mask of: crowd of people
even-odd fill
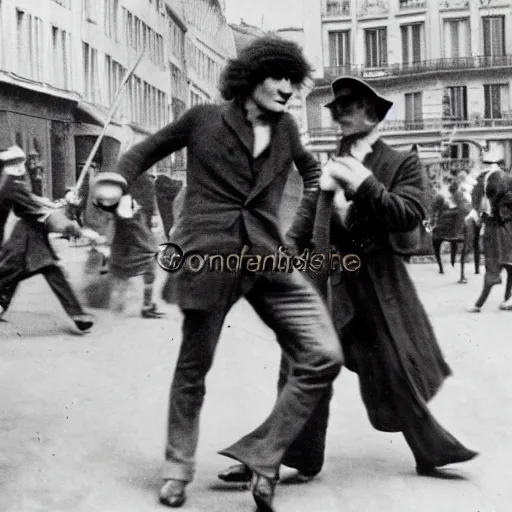
[[[239,272],[191,271],[185,267],[173,274],[173,295],[183,314],[181,345],[170,392],[167,436],[159,500],[168,507],[181,507],[186,501],[187,485],[193,480],[206,376],[211,367],[226,315],[242,296],[274,332],[282,353],[277,399],[269,416],[254,430],[219,453],[237,461],[217,476],[226,482],[249,482],[254,500],[261,511],[272,511],[281,465],[295,469],[299,481],[311,481],[323,468],[333,383],[344,366],[358,375],[361,397],[372,426],[378,431],[402,433],[412,452],[418,475],[442,476],[441,466],[473,460],[478,454],[461,443],[436,420],[427,406],[451,372],[431,323],[408,272],[405,260],[418,251],[427,214],[427,178],[416,153],[396,151],[379,138],[379,126],[393,104],[362,80],[341,76],[332,83],[332,99],[326,106],[342,133],[335,156],[323,166],[303,147],[295,121],[286,108],[294,92],[310,77],[311,69],[299,46],[279,38],[266,36],[255,40],[229,61],[221,77],[222,104],[194,106],[175,121],[126,151],[117,163],[116,172],[100,172],[90,180],[86,198],[74,191],[67,195],[68,204],[89,204],[113,216],[114,226],[108,270],[115,282],[116,304],[122,303],[127,280],[139,274],[145,278],[141,317],[162,318],[153,298],[156,247],[151,230],[152,207],[134,198],[155,162],[187,147],[187,180],[168,240],[186,252],[229,255],[248,247],[250,257],[262,257],[285,245],[297,255],[309,247],[326,254],[334,247],[342,253],[359,255],[361,265],[357,272],[330,273],[327,265],[315,272]],[[83,228],[57,208],[30,194],[22,179],[24,153],[9,143],[1,153],[0,226],[12,209],[21,219],[0,251],[0,305],[5,313],[19,281],[41,272],[81,332],[92,328],[92,320],[83,310],[48,243],[48,233],[59,232],[66,236],[84,236]],[[463,209],[457,218],[462,232],[482,232],[486,271],[482,294],[471,311],[479,311],[504,266],[508,277],[503,309],[512,310],[511,180],[487,155],[480,176],[448,183],[438,210]],[[278,214],[292,163],[303,178],[303,196],[289,231],[282,233]],[[437,216],[434,222],[438,240],[459,241],[441,233]]]

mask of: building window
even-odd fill
[[[405,65],[415,64],[423,61],[422,50],[424,46],[424,23],[416,23],[418,24],[402,25],[401,27],[402,49],[402,63]]]
[[[135,75],[132,75],[129,87],[132,121],[139,124],[143,124],[143,81]]]
[[[505,41],[505,16],[494,16],[490,17],[486,17],[482,18],[483,22],[484,52],[484,56],[502,56],[506,54]]]
[[[184,73],[178,67],[171,63],[170,65],[171,85],[171,94],[172,98],[177,98],[186,101],[187,94],[186,82]]]
[[[205,103],[207,102],[199,95],[191,91],[191,97],[190,95],[191,101],[191,106],[192,106]]]
[[[105,69],[107,80],[107,89],[108,101],[111,106],[114,103],[115,97],[118,90],[126,72],[126,69],[120,64],[111,58],[110,56],[106,55],[105,58]],[[124,109],[123,107],[121,113],[123,113]]]
[[[484,117],[487,119],[498,119],[503,117],[504,113],[508,112],[510,108],[509,99],[509,88],[507,84],[486,84],[484,87],[484,96],[485,108]]]
[[[444,22],[443,56],[448,58],[471,57],[471,43],[470,24],[469,19],[459,19],[455,20],[449,20]]]
[[[329,55],[330,61],[329,63],[330,67],[349,67],[351,62],[350,53],[350,31],[341,31],[337,32],[329,32],[328,36],[329,40]]]
[[[98,19],[99,5],[98,0],[83,0],[83,11],[84,19],[92,23],[97,23]]]
[[[127,46],[134,49],[138,53],[146,52],[150,61],[161,68],[165,68],[164,45],[164,38],[153,30],[143,22],[139,18],[123,7],[123,22],[125,30],[125,39]]]
[[[470,155],[470,148],[468,143],[457,143],[449,145],[449,158],[454,160],[463,159],[469,159]]]
[[[118,26],[118,22],[119,0],[104,0],[104,25],[105,33],[109,38],[113,39],[117,42],[119,42]]]
[[[366,56],[366,67],[374,68],[377,67],[387,67],[387,28],[379,28],[377,29],[371,29],[365,30]]]
[[[184,32],[176,23],[169,19],[169,40],[171,53],[181,61],[184,57]]]
[[[93,48],[88,44],[84,42],[83,47],[84,93],[85,98],[92,102],[99,103],[99,91],[98,63],[97,50]]]
[[[443,102],[443,118],[447,120],[467,120],[467,87],[465,86],[446,87]]]
[[[21,10],[16,10],[17,20],[17,53],[18,73],[23,76],[38,81],[42,81],[42,50],[43,46],[42,35],[42,23],[41,19]]]
[[[410,124],[414,124],[415,125],[423,120],[422,92],[415,92],[413,93],[405,93],[405,115],[406,127]]]
[[[52,26],[52,48],[53,70],[52,82],[58,87],[65,89],[69,89],[69,68],[70,64],[69,53],[69,33],[54,26]]]

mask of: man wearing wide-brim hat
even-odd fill
[[[431,324],[406,268],[404,257],[416,253],[421,237],[420,228],[425,217],[426,179],[416,153],[396,151],[380,139],[378,128],[392,106],[392,102],[384,98],[365,82],[354,77],[340,77],[332,83],[333,99],[326,106],[342,130],[337,155],[324,166],[320,183],[322,190],[317,201],[303,201],[288,235],[299,249],[311,245],[318,251],[326,251],[333,244],[341,254],[356,254],[362,262],[356,277],[348,272],[331,272],[329,283],[320,282],[330,297],[333,318],[347,358],[347,367],[359,374],[361,394],[371,423],[379,431],[402,432],[413,453],[418,474],[436,475],[438,467],[475,458],[477,453],[464,447],[435,420],[426,405],[435,395],[451,371],[443,356]],[[311,468],[309,474],[320,471],[323,461],[329,401],[327,396],[299,438],[292,446],[283,462],[297,467],[297,459],[307,461]],[[281,383],[286,380],[286,362],[283,358]]]

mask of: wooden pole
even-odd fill
[[[98,150],[110,123],[119,105],[122,96],[121,95],[124,87],[140,62],[144,54],[141,53],[131,68],[126,73],[117,91],[112,105],[109,112],[102,131],[95,143],[90,153],[78,179],[75,185],[75,191],[79,191],[84,181],[90,166],[95,155]]]

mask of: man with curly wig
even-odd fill
[[[253,262],[266,255],[275,255],[284,242],[279,223],[279,210],[284,188],[293,163],[302,177],[305,195],[318,193],[319,164],[302,146],[297,126],[285,108],[294,91],[309,77],[310,68],[298,44],[268,36],[255,40],[227,64],[221,79],[221,92],[227,103],[220,105],[202,105],[191,108],[182,117],[130,149],[119,161],[117,169],[127,186],[103,187],[100,180],[94,189],[97,205],[108,208],[117,202],[133,180],[161,159],[186,146],[188,153],[187,183],[182,211],[168,238],[185,254],[210,255],[246,254]],[[199,418],[205,392],[205,377],[211,366],[224,320],[232,305],[244,296],[266,324],[274,330],[281,346],[296,368],[280,394],[269,417],[251,433],[220,453],[244,463],[253,472],[252,495],[261,510],[271,510],[281,459],[340,370],[343,360],[341,347],[322,299],[301,272],[253,271],[243,265],[239,271],[214,271],[205,267],[196,273],[186,266],[176,273],[176,299],[184,315],[181,347],[171,388],[166,453],[160,501],[169,507],[180,507],[186,501],[185,489],[195,473],[195,456],[199,433]]]

